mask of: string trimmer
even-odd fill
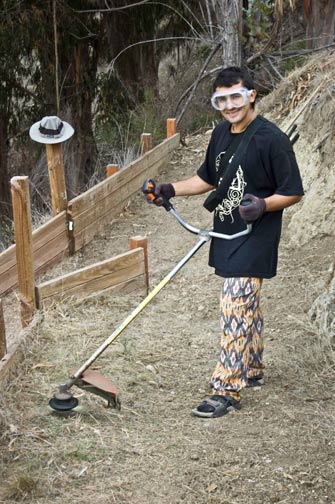
[[[213,237],[226,240],[232,240],[250,233],[252,228],[249,223],[244,231],[232,235],[220,234],[208,229],[200,229],[193,226],[186,222],[175,210],[170,202],[160,195],[155,195],[155,184],[153,180],[147,179],[143,185],[142,191],[153,203],[161,205],[188,231],[199,236],[199,241],[178,263],[148,295],[114,331],[86,361],[84,364],[71,374],[67,381],[59,386],[58,390],[49,402],[50,407],[56,411],[67,412],[73,410],[78,404],[78,399],[74,397],[70,391],[71,387],[74,385],[86,391],[102,397],[107,400],[108,406],[120,408],[120,402],[116,388],[112,381],[96,372],[88,369],[96,360],[115,340],[177,273],[201,247]],[[241,203],[244,204],[249,204],[248,200]]]

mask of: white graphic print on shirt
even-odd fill
[[[244,192],[244,187],[247,185],[244,179],[244,174],[241,165],[239,165],[235,176],[227,192],[227,198],[224,198],[220,204],[216,206],[215,212],[219,217],[221,221],[224,221],[226,215],[230,215],[232,224],[234,220],[232,211],[239,206],[243,196]],[[222,152],[216,157],[216,171],[218,171],[221,157],[226,153]],[[219,184],[221,183],[223,177],[220,177]],[[234,156],[232,156],[229,161],[230,164]]]

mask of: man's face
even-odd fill
[[[247,123],[253,114],[253,109],[251,104],[255,101],[256,95],[256,90],[246,90],[240,82],[229,87],[220,87],[216,88],[216,92],[220,95],[216,99],[217,103],[224,108],[220,110],[222,117],[232,124],[237,125]],[[223,93],[222,98],[219,93]]]

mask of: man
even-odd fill
[[[253,82],[247,71],[237,67],[229,67],[219,73],[214,83],[213,106],[220,111],[224,120],[213,131],[208,147],[205,160],[195,175],[189,179],[157,186],[156,193],[167,198],[205,193],[217,186],[215,195],[220,197],[214,209],[214,231],[226,234],[233,234],[245,229],[245,222],[253,222],[251,234],[227,241],[217,238],[212,238],[209,259],[209,265],[215,268],[215,273],[223,278],[221,297],[221,349],[218,362],[211,379],[213,395],[199,404],[191,413],[196,416],[208,418],[222,416],[234,409],[240,409],[240,391],[246,387],[264,384],[263,347],[263,319],[260,307],[260,292],[263,278],[270,278],[276,275],[278,250],[283,209],[299,202],[303,194],[301,179],[293,150],[288,137],[272,123],[257,115],[255,108],[256,93]],[[254,129],[244,154],[230,181],[228,169],[235,153],[243,143],[243,138],[250,127]],[[237,146],[222,167],[220,162],[233,141]],[[226,174],[229,185],[223,191]]]

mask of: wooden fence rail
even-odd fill
[[[112,290],[117,291],[130,292],[136,290],[140,287],[146,291],[146,278],[144,248],[137,248],[127,252],[95,264],[88,266],[54,279],[42,283],[36,287],[36,293],[38,308],[42,308],[45,303],[51,300],[74,296],[78,298],[86,298],[94,294],[94,295],[108,292]]]
[[[51,219],[34,231],[32,233],[33,259],[35,275],[45,271],[68,255],[69,251],[69,247],[67,227],[67,216],[65,210],[55,217]],[[7,292],[16,287],[18,282],[16,254],[16,245],[13,245],[0,254],[0,295],[6,294]]]

